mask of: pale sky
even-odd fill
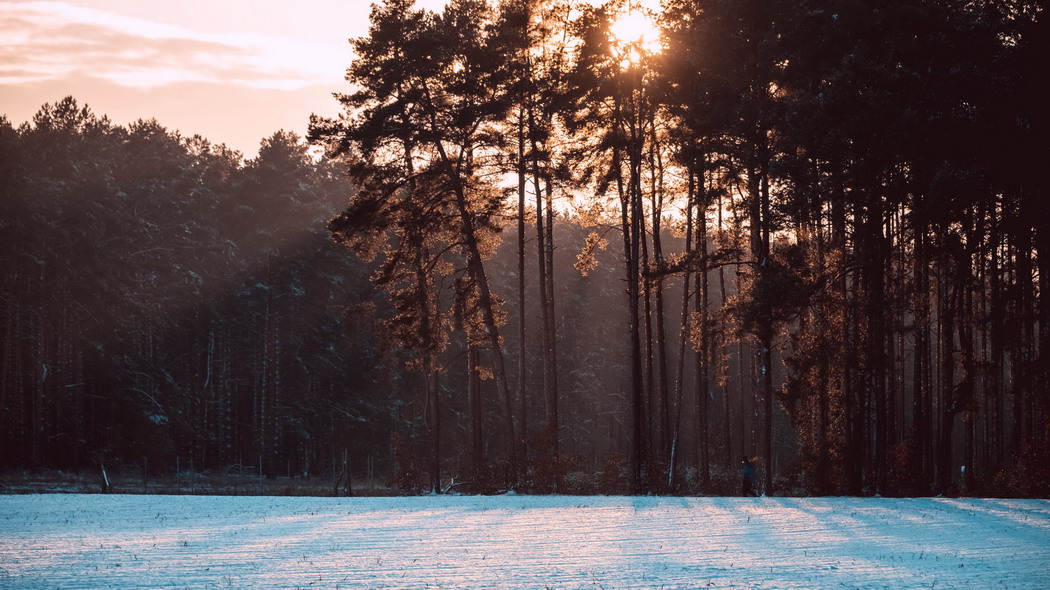
[[[41,105],[71,95],[99,115],[106,114],[119,125],[143,118],[156,118],[162,125],[187,135],[199,134],[216,143],[224,143],[252,158],[261,139],[282,128],[304,135],[311,112],[333,117],[339,108],[331,94],[348,90],[343,75],[353,55],[347,39],[367,33],[370,0],[0,0],[0,110],[15,126],[31,118]],[[417,5],[438,10],[445,0],[417,0]]]

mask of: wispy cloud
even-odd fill
[[[18,84],[90,76],[129,87],[148,88],[183,82],[206,82],[266,89],[294,90],[316,85],[338,85],[350,56],[349,47],[339,48],[297,40],[256,35],[217,35],[58,2],[28,2],[24,3],[0,3],[0,84]]]

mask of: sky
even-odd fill
[[[188,137],[198,133],[215,143],[224,143],[252,158],[257,152],[260,140],[281,129],[305,135],[310,113],[334,117],[339,106],[331,94],[349,89],[343,75],[353,56],[348,39],[366,34],[371,0],[55,0],[0,0],[0,112],[16,126],[30,119],[44,103],[53,103],[69,95],[120,125],[151,117]],[[417,0],[417,5],[438,10],[445,0]]]
[[[257,154],[260,140],[281,129],[305,135],[311,113],[335,117],[340,109],[332,94],[349,90],[343,76],[353,57],[349,40],[367,34],[371,0],[0,0],[0,112],[16,126],[31,119],[44,103],[54,103],[70,95],[99,115],[106,115],[119,126],[150,117],[186,136],[200,134],[214,143],[224,143],[250,158]],[[447,0],[415,0],[417,6],[439,11]],[[653,10],[660,0],[636,0]],[[604,0],[587,0],[594,5]]]

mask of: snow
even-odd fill
[[[1050,500],[839,498],[723,498],[538,496],[363,498],[241,497],[52,494],[0,496],[0,588],[91,588],[95,587],[262,588],[473,588],[477,587],[636,588],[752,587],[761,588],[1050,588]]]

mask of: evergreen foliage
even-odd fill
[[[368,35],[356,40],[340,118],[312,120],[310,138],[327,156],[316,162],[296,136],[278,132],[249,160],[200,138],[182,138],[150,120],[119,128],[69,99],[43,107],[32,123],[16,128],[0,119],[3,282],[0,286],[0,422],[7,466],[83,467],[93,462],[192,457],[203,467],[261,464],[267,474],[336,472],[337,456],[376,457],[385,476],[405,491],[468,491],[733,493],[739,455],[753,456],[766,494],[1046,494],[1050,445],[1050,202],[1043,181],[1049,160],[1042,65],[1048,17],[1040,2],[951,2],[936,0],[667,0],[653,16],[663,33],[661,50],[613,34],[617,18],[642,8],[634,2],[452,0],[440,14],[415,8],[409,0],[375,3]]]

